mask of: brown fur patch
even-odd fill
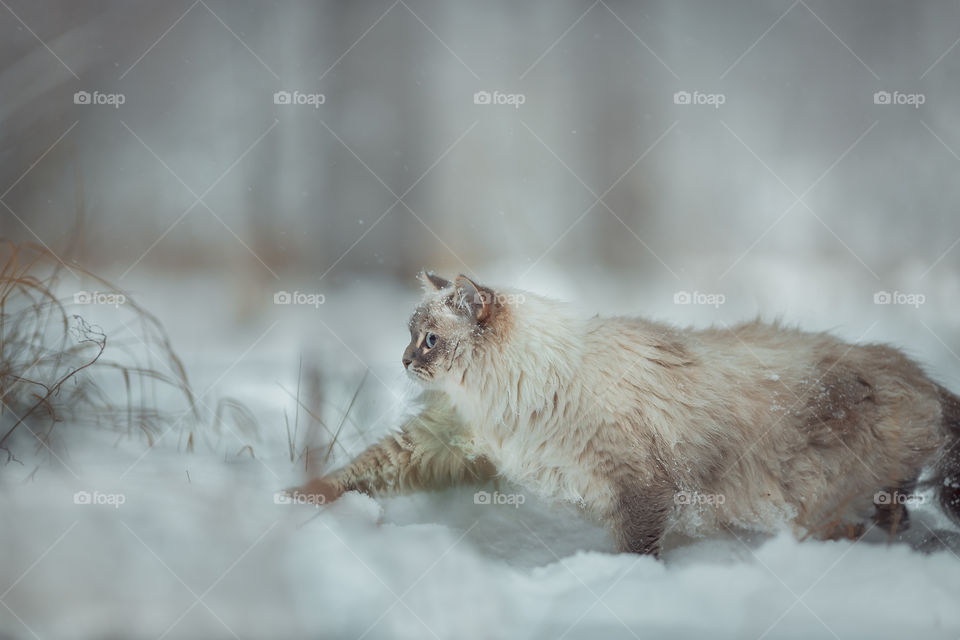
[[[810,443],[815,446],[828,446],[834,444],[839,440],[846,442],[860,431],[876,422],[878,418],[873,388],[858,372],[842,365],[833,367],[822,378],[803,393],[805,403],[799,414],[804,418],[803,425],[809,433]]]
[[[673,506],[674,489],[665,481],[659,481],[651,486],[638,486],[635,478],[628,478],[616,489],[617,497],[610,520],[614,523],[614,533],[619,551],[659,556],[661,544]]]

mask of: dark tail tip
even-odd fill
[[[944,483],[938,490],[938,496],[939,502],[944,511],[955,521],[960,525],[960,479],[955,477],[942,479]]]
[[[956,523],[960,525],[960,398],[941,387],[940,395],[944,427],[948,434],[948,439],[936,463],[934,480],[939,502],[945,513]]]

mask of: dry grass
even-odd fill
[[[38,452],[53,452],[57,443],[59,426],[68,422],[72,428],[84,424],[116,430],[121,435],[143,438],[151,447],[158,435],[174,424],[182,425],[190,449],[200,418],[187,375],[159,320],[119,289],[99,277],[73,265],[68,267],[47,249],[30,243],[17,244],[0,238],[0,432],[0,450],[6,453],[7,461],[17,460],[19,448],[32,444]],[[58,299],[57,292],[66,288],[63,281],[78,276],[102,292],[126,297],[117,317],[121,327],[111,335],[83,318],[84,308],[70,299]],[[228,413],[248,429],[256,428],[250,412],[236,401],[224,400],[219,403],[215,418],[218,422]],[[119,398],[104,389],[124,389]]]
[[[323,407],[326,403],[323,391],[325,387],[319,366],[309,366],[307,371],[308,379],[306,387],[309,391],[305,398],[303,392],[303,380],[304,366],[301,359],[298,369],[297,386],[294,393],[278,383],[278,386],[295,402],[293,422],[292,426],[288,412],[284,409],[283,418],[289,461],[294,464],[302,464],[306,477],[318,477],[329,470],[331,456],[336,446],[348,459],[354,457],[341,441],[340,437],[346,424],[350,421],[362,438],[364,434],[350,418],[369,374],[367,369],[358,383],[345,410],[339,411],[340,415],[337,425],[333,429],[322,417]],[[307,425],[301,425],[301,417],[305,419]]]
[[[176,427],[178,447],[189,453],[208,431],[200,427],[208,422],[214,433],[225,429],[245,440],[258,440],[260,429],[255,415],[239,400],[223,396],[212,408],[195,397],[183,365],[159,320],[113,284],[73,264],[67,265],[43,246],[0,239],[0,448],[7,462],[20,462],[27,452],[54,457],[64,446],[64,430],[88,428],[111,430],[120,438],[135,438],[152,447],[163,434]],[[350,457],[339,438],[354,409],[367,375],[357,385],[345,411],[338,411],[338,422],[332,429],[321,416],[325,402],[320,367],[300,365],[296,393],[283,389],[295,403],[292,419],[285,410],[283,416],[290,462],[302,467],[307,476],[318,475],[328,466],[334,447]],[[75,302],[73,292],[94,289],[100,294],[125,296],[105,329],[89,321],[91,307]],[[254,457],[254,447],[248,444],[234,454]]]

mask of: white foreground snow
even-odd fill
[[[413,289],[367,286],[327,294],[326,308],[277,308],[243,326],[231,320],[232,310],[209,302],[211,282],[185,286],[153,281],[137,290],[138,301],[161,315],[199,393],[214,384],[204,403],[226,394],[247,402],[260,421],[261,434],[212,433],[189,454],[174,430],[148,451],[144,442],[105,432],[65,432],[63,463],[47,462],[30,478],[34,464],[0,466],[0,638],[453,638],[921,638],[960,637],[960,559],[949,548],[925,555],[904,544],[805,541],[788,536],[673,540],[663,560],[614,553],[606,532],[580,519],[573,508],[544,504],[527,495],[522,506],[474,504],[474,487],[377,501],[354,493],[326,508],[274,503],[275,490],[302,481],[302,464],[290,463],[281,411],[293,417],[294,403],[278,385],[294,390],[300,352],[325,365],[327,419],[335,424],[367,366],[372,370],[353,416],[371,431],[362,436],[348,423],[342,441],[352,454],[397,422],[410,388],[400,373],[399,357],[406,340],[405,320],[417,297]],[[875,324],[866,340],[888,340],[906,346],[956,392],[960,365],[914,317],[951,344],[958,344],[958,321],[949,293],[956,283],[932,279],[925,309],[877,309],[868,302],[876,285],[869,280],[826,295],[817,288],[830,275],[812,270],[792,289],[783,286],[786,275],[752,267],[776,285],[752,287],[754,298],[737,300],[733,286],[722,309],[673,306],[671,282],[630,297],[620,292],[589,293],[590,287],[551,291],[602,311],[643,313],[684,323],[734,322],[764,311],[815,329],[836,327],[839,334],[854,340]],[[914,511],[911,531],[922,534],[948,526],[931,506]],[[83,491],[97,504],[75,504],[75,493]],[[504,494],[523,490],[501,485]],[[551,285],[530,281],[530,289]]]

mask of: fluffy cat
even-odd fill
[[[850,345],[826,333],[810,333],[755,321],[728,329],[682,330],[633,317],[585,318],[568,305],[526,292],[481,286],[461,275],[452,282],[430,273],[420,273],[426,294],[409,322],[411,340],[401,359],[409,374],[425,386],[425,410],[343,468],[292,491],[330,501],[351,490],[380,495],[486,481],[500,475],[548,499],[571,501],[610,527],[621,551],[658,554],[663,536],[671,528],[706,531],[729,527],[771,531],[788,522],[797,534],[831,538],[870,518],[892,529],[906,520],[903,497],[915,489],[922,468],[932,465],[941,503],[954,518],[960,513],[960,449],[960,399],[928,378],[920,367],[896,349],[883,345]]]

